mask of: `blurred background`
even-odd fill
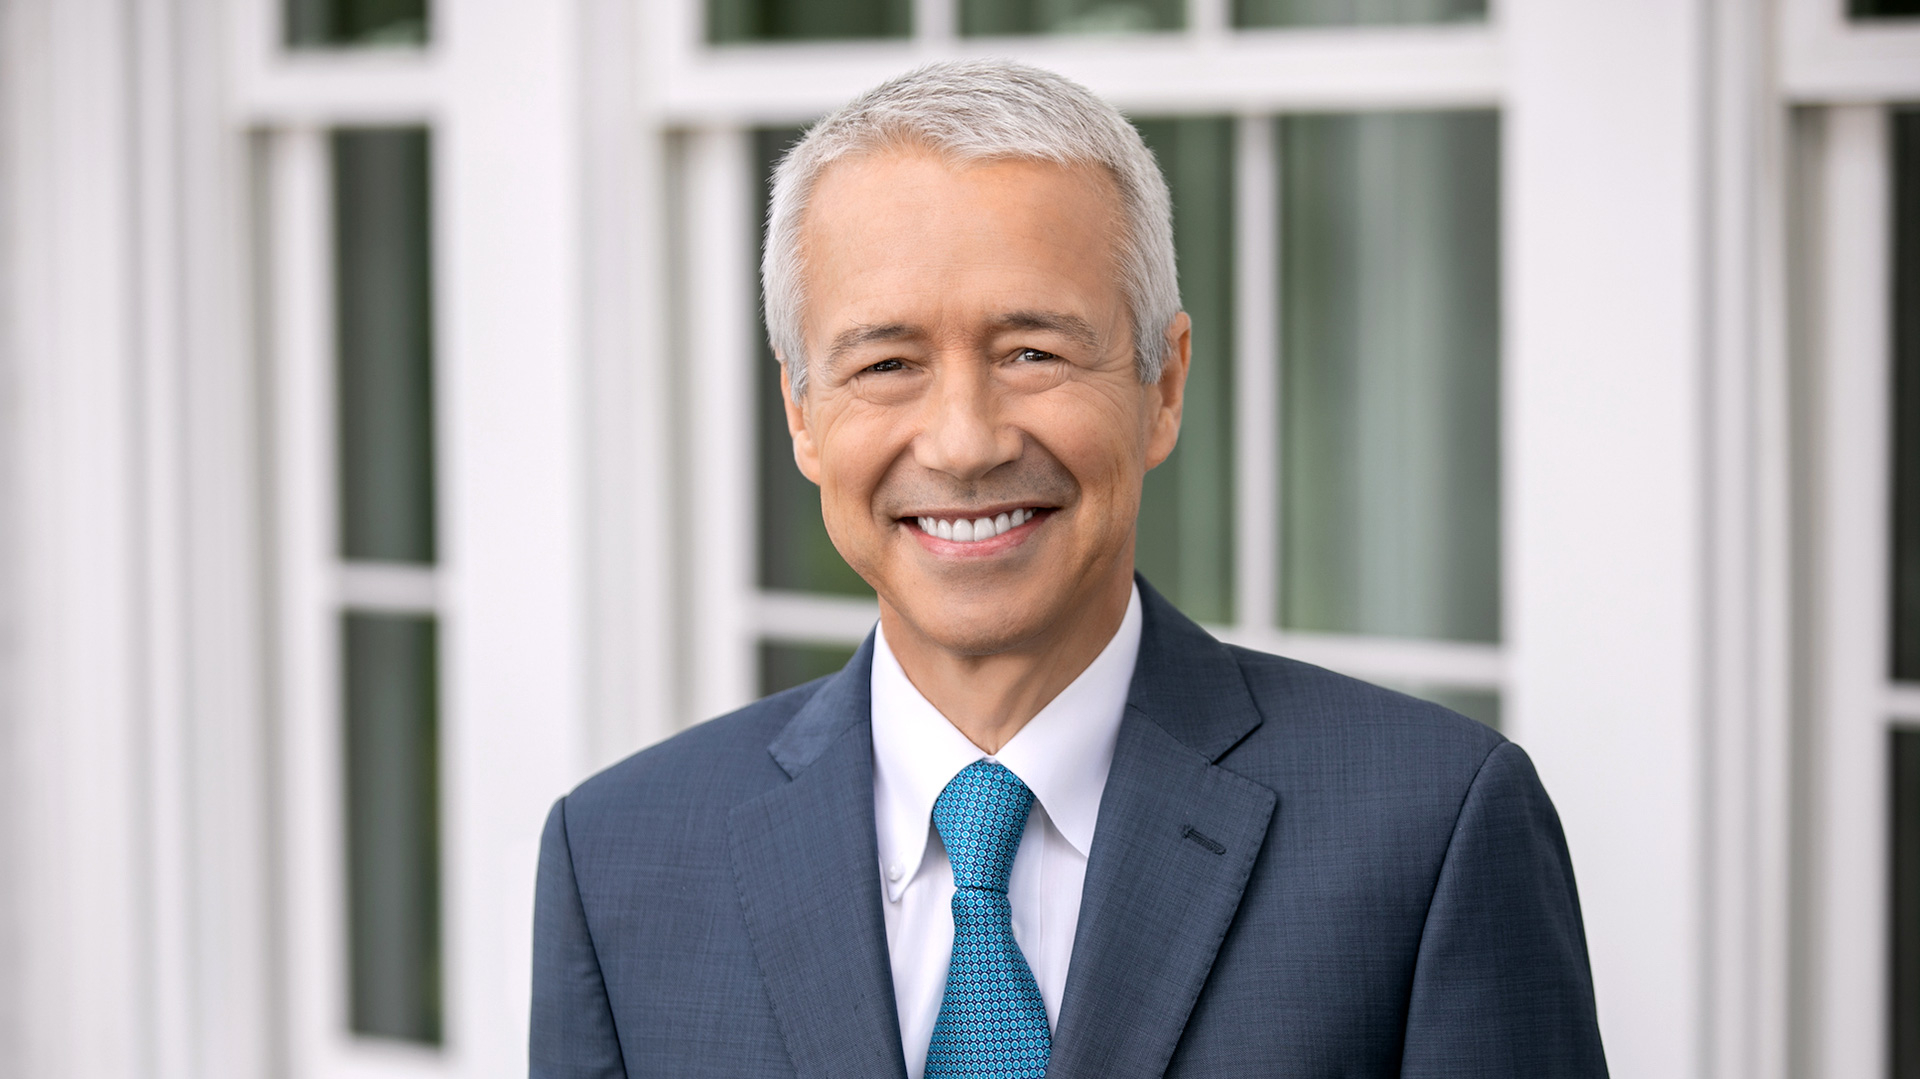
[[[1193,379],[1180,449],[1148,479],[1139,561],[1151,581],[1220,636],[1428,696],[1500,729],[1531,753],[1563,816],[1583,897],[1603,1031],[1617,1076],[1920,1077],[1920,0],[0,0],[0,1074],[43,1077],[492,1077],[524,1073],[533,869],[546,807],[590,772],[690,724],[839,666],[876,617],[873,595],[835,556],[787,443],[757,309],[758,230],[769,167],[804,126],[881,79],[941,56],[1013,55],[1078,78],[1133,116],[1173,187],[1182,294],[1195,322]]]

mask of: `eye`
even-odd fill
[[[1048,361],[1060,358],[1054,354],[1033,348],[1020,348],[1015,355],[1018,360],[1031,363]]]
[[[904,361],[896,358],[892,358],[875,363],[864,369],[863,373],[884,373],[902,370],[906,367]]]

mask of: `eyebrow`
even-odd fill
[[[847,353],[864,345],[876,342],[911,340],[922,335],[920,330],[906,323],[884,323],[851,328],[836,335],[828,351],[827,359],[829,363],[840,359]]]
[[[1097,348],[1100,342],[1100,336],[1088,321],[1076,315],[1064,313],[1040,311],[1016,311],[1005,314],[994,320],[993,327],[1000,332],[1012,330],[1040,331],[1057,333],[1090,350]]]

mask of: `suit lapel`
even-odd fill
[[[1049,1076],[1158,1076],[1164,1072],[1237,908],[1276,805],[1274,792],[1213,764],[1261,722],[1236,660],[1140,581],[1145,618],[1140,656],[1096,828]]]
[[[899,1079],[905,1075],[882,912],[873,811],[873,786],[869,702],[872,637],[853,660],[799,711],[769,749],[792,781],[732,810],[728,821],[733,867],[749,934],[789,1053],[801,1076],[872,1076]]]

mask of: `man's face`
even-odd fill
[[[1177,436],[1189,341],[1184,313],[1169,329],[1174,345],[1161,383],[1143,387],[1136,374],[1129,310],[1120,283],[1117,244],[1123,223],[1113,182],[1099,171],[1022,160],[953,166],[928,151],[902,150],[836,163],[820,179],[802,228],[808,295],[803,329],[811,364],[805,399],[787,407],[798,465],[821,489],[825,524],[839,552],[911,628],[951,653],[989,656],[1065,632],[1076,615],[1130,577],[1142,475],[1170,454]]]

